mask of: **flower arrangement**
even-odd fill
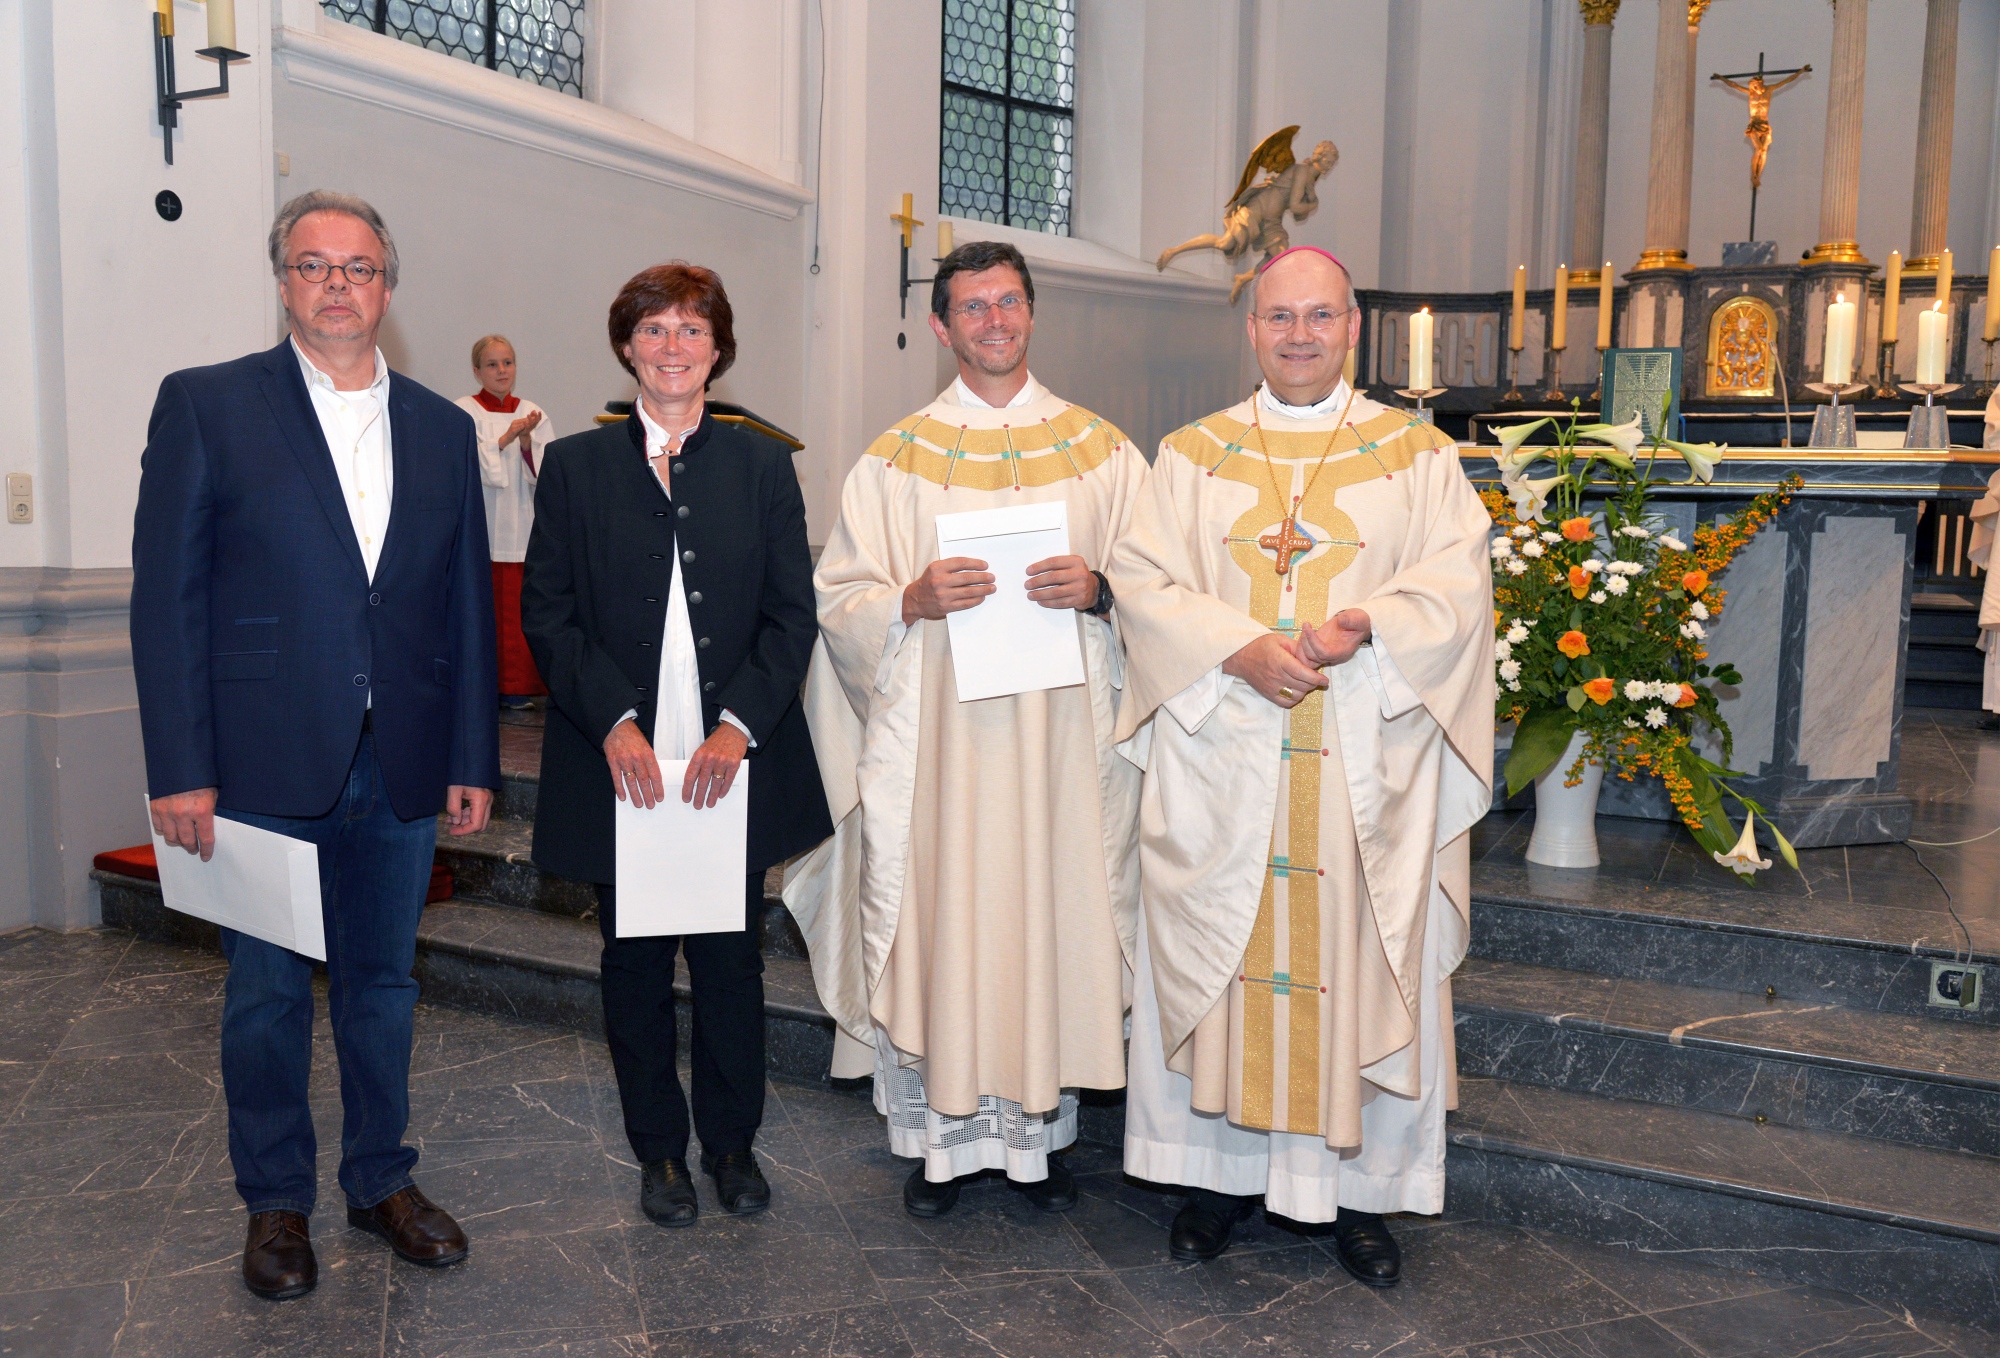
[[[1500,429],[1502,487],[1483,494],[1500,533],[1492,540],[1500,720],[1518,723],[1506,770],[1510,796],[1540,776],[1560,758],[1579,730],[1585,738],[1581,754],[1564,776],[1574,786],[1588,761],[1604,763],[1629,782],[1641,771],[1660,776],[1684,824],[1716,861],[1747,879],[1771,863],[1757,855],[1756,828],[1759,817],[1786,862],[1797,870],[1796,853],[1759,804],[1729,786],[1740,774],[1697,753],[1692,742],[1698,724],[1717,733],[1725,761],[1733,757],[1732,737],[1712,687],[1742,682],[1732,665],[1711,663],[1704,641],[1725,600],[1713,579],[1803,483],[1794,475],[1732,516],[1696,528],[1692,544],[1656,527],[1647,512],[1648,495],[1668,480],[1651,475],[1659,455],[1669,451],[1689,468],[1685,484],[1710,481],[1722,449],[1656,438],[1641,463],[1641,424],[1585,424],[1575,413]],[[1733,830],[1723,799],[1727,794],[1746,814],[1740,835]],[[1526,440],[1551,425],[1552,443],[1530,448]],[[1554,473],[1536,479],[1527,473],[1546,461]],[[1594,513],[1585,500],[1602,499]]]

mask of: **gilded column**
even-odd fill
[[[1807,261],[1867,265],[1856,241],[1857,231],[1867,16],[1867,0],[1833,0],[1834,25],[1823,166],[1819,242],[1807,256]]]
[[[1579,0],[1585,27],[1584,59],[1578,121],[1572,242],[1568,257],[1576,266],[1571,273],[1572,285],[1595,286],[1602,258],[1607,170],[1612,30],[1620,0]]]
[[[1699,21],[1710,0],[1660,0],[1649,166],[1649,178],[1644,250],[1636,268],[1688,268],[1687,254],[1691,201],[1693,130],[1694,53]]]
[[[1905,272],[1936,272],[1941,252],[1946,248],[1954,115],[1956,52],[1959,0],[1929,0],[1920,99],[1910,256],[1905,265]]]

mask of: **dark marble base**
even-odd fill
[[[1912,835],[1915,806],[1910,797],[1899,793],[1855,794],[1786,797],[1771,808],[1779,827],[1797,848],[1900,843]]]

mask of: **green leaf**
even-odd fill
[[[1560,710],[1536,709],[1521,718],[1505,768],[1509,796],[1515,794],[1549,769],[1563,754],[1578,724],[1571,714]],[[1573,690],[1570,700],[1573,708],[1582,699],[1581,690]]]
[[[1725,685],[1734,686],[1742,684],[1742,677],[1732,664],[1726,663],[1713,672],[1713,677],[1719,682]]]
[[[1567,704],[1572,712],[1580,712],[1586,700],[1586,696],[1581,686],[1576,686],[1569,689],[1566,696]]]
[[[1569,669],[1569,662],[1568,658],[1559,654],[1553,659],[1552,668],[1554,674],[1559,678],[1566,677]]]

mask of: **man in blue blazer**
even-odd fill
[[[271,230],[270,253],[292,334],[274,350],[165,378],[150,423],[135,526],[131,629],[153,821],[167,842],[209,859],[217,814],[318,845],[332,1031],[339,1060],[344,1118],[339,1176],[350,1224],[383,1236],[404,1260],[437,1267],[466,1257],[466,1236],[412,1181],[417,1152],[404,1144],[416,984],[410,975],[441,809],[455,836],[485,828],[498,778],[495,649],[488,551],[473,424],[456,406],[386,367],[375,341],[399,273],[395,244],[372,206],[347,195],[314,191],[288,202]],[[243,1265],[248,1288],[274,1300],[306,1294],[318,1276],[307,1229],[317,1183],[308,1080],[313,1019],[312,961],[286,949],[224,928],[229,967],[220,1044],[233,1168],[250,1216]]]

